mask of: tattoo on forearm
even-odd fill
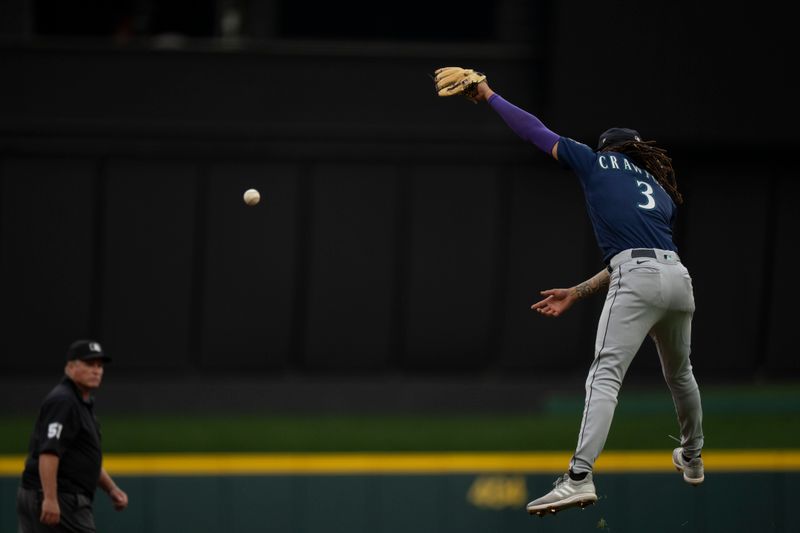
[[[601,273],[586,281],[580,284],[575,288],[578,299],[582,299],[609,286],[609,277]]]
[[[576,287],[576,294],[579,299],[582,299],[588,296],[594,292],[590,285],[590,281],[584,282],[580,284]]]

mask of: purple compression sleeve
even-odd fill
[[[497,112],[514,132],[523,139],[533,144],[550,155],[553,146],[558,141],[560,136],[549,130],[538,118],[508,102],[495,92],[488,100],[489,105]]]

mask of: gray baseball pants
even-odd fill
[[[618,393],[628,368],[646,336],[650,336],[656,344],[665,380],[670,390],[677,415],[685,456],[696,457],[703,447],[702,412],[699,389],[694,377],[690,360],[691,322],[695,307],[691,277],[675,252],[651,249],[647,250],[626,250],[613,257],[609,265],[611,273],[608,293],[598,326],[595,347],[595,356],[586,381],[586,399],[576,451],[570,463],[570,469],[576,473],[591,472],[595,462],[605,444],[617,402]]]

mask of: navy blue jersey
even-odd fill
[[[624,250],[634,248],[654,248],[678,251],[672,240],[672,228],[676,212],[676,207],[671,197],[650,173],[634,164],[632,160],[622,153],[610,151],[596,153],[586,145],[562,136],[559,140],[557,152],[559,162],[576,173],[584,190],[586,205],[603,258],[607,264],[613,256]]]

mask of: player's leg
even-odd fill
[[[671,312],[654,327],[652,335],[657,347],[665,380],[671,392],[679,424],[681,436],[681,446],[674,451],[673,458],[676,467],[684,473],[684,478],[688,483],[697,484],[703,482],[704,476],[701,452],[704,442],[702,426],[702,408],[700,392],[692,368],[690,358],[691,312]]]
[[[665,380],[671,392],[681,432],[681,447],[674,451],[673,458],[676,467],[684,473],[684,478],[688,483],[697,484],[703,481],[704,477],[702,460],[700,456],[704,441],[702,426],[702,409],[700,392],[693,372],[690,358],[691,348],[691,324],[695,306],[690,278],[685,268],[680,264],[669,267],[665,288],[671,310],[655,325],[651,334],[657,347]]]
[[[605,445],[617,403],[618,394],[628,368],[654,323],[660,318],[663,310],[653,305],[660,291],[660,277],[657,269],[630,269],[624,264],[613,273],[609,291],[598,325],[595,347],[595,357],[588,374],[585,386],[586,394],[584,411],[575,453],[570,463],[570,471],[578,475],[592,471],[594,463]]]
[[[647,274],[632,272],[622,264],[622,270],[616,268],[611,277],[609,292],[598,325],[594,358],[586,382],[586,401],[575,454],[570,463],[570,471],[555,481],[554,490],[527,504],[528,513],[541,515],[576,505],[582,506],[596,502],[597,498],[592,476],[594,462],[604,447],[617,402],[617,396],[627,369],[651,327],[658,319],[662,311],[650,303],[658,296],[660,283],[657,268]]]
[[[665,380],[671,392],[681,430],[681,445],[689,458],[699,455],[703,445],[702,418],[702,409],[699,388],[693,373],[690,356],[691,313],[671,313],[653,328],[653,337],[657,347]]]

